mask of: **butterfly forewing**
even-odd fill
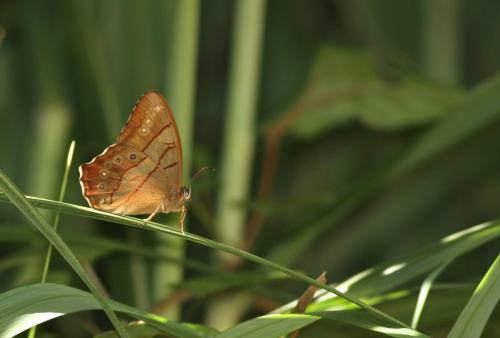
[[[130,117],[118,138],[117,143],[131,145],[144,152],[154,161],[158,161],[166,171],[170,182],[177,184],[176,189],[180,189],[182,166],[182,150],[177,126],[172,112],[164,98],[159,93],[152,91],[143,95],[136,105]]]
[[[110,146],[101,154],[88,163],[81,166],[81,183],[84,195],[91,206],[98,209],[120,214],[143,214],[152,213],[163,202],[165,212],[169,210],[169,203],[171,196],[175,196],[180,189],[182,165],[182,152],[177,127],[172,113],[165,100],[157,92],[148,92],[141,97],[121,133],[116,144]],[[179,206],[172,202],[171,210],[175,210]]]

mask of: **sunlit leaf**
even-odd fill
[[[67,286],[49,283],[35,284],[14,289],[0,295],[0,327],[1,337],[11,337],[24,331],[35,325],[67,314],[76,312],[101,309],[101,306],[90,293]],[[160,317],[114,301],[109,301],[111,308],[115,311],[126,313],[132,317],[146,322],[153,327],[167,333],[182,337],[196,338],[209,336],[214,330],[195,325],[172,322]]]
[[[417,277],[429,272],[443,264],[484,244],[500,237],[500,222],[491,222],[478,225],[442,238],[438,243],[413,253],[400,257],[396,257],[384,263],[358,273],[336,286],[340,289],[358,297],[370,297],[384,293]],[[308,311],[318,311],[330,309],[341,309],[352,308],[351,305],[336,297],[326,294],[322,291],[314,303],[309,306]],[[275,311],[277,312],[288,311],[296,307],[296,300]]]
[[[469,338],[480,337],[487,322],[500,299],[500,256],[499,254],[475,290],[472,296],[463,310],[452,329],[448,337],[453,338]]]
[[[384,334],[388,336],[402,338],[415,337],[419,337],[423,338],[428,336],[410,328],[399,326],[364,311],[345,311],[337,312],[326,311],[304,314],[273,314],[259,317],[243,322],[228,330],[218,335],[217,338],[253,338],[264,337],[269,338],[280,337],[305,327],[321,319],[333,320]]]

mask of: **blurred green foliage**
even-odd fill
[[[250,200],[236,202],[261,224],[249,251],[314,276],[326,270],[329,283],[341,281],[362,270],[437,242],[442,237],[482,222],[500,218],[500,43],[500,3],[488,1],[330,0],[267,1],[258,107],[257,151],[252,168],[252,191]],[[65,153],[71,139],[76,139],[75,164],[87,163],[115,139],[140,94],[154,88],[169,97],[168,70],[177,65],[169,59],[176,1],[106,0],[0,1],[0,169],[7,173],[26,194],[56,200],[64,165]],[[304,288],[278,274],[258,271],[248,263],[235,272],[235,280],[225,279],[226,269],[218,264],[212,249],[189,242],[182,260],[154,253],[155,241],[151,233],[140,233],[141,241],[133,244],[122,226],[62,214],[60,233],[81,260],[91,267],[113,299],[134,306],[134,288],[131,280],[130,253],[144,256],[145,272],[150,274],[158,260],[184,266],[186,284],[174,285],[189,294],[182,303],[182,321],[202,323],[210,302],[222,294],[251,294],[242,318],[252,318],[299,297]],[[235,0],[201,0],[200,17],[192,161],[194,169],[207,165],[219,167],[225,126],[231,41]],[[475,286],[498,254],[498,238],[454,261],[441,275],[438,281],[468,288],[439,290],[431,294],[421,329],[432,336],[446,336]],[[39,281],[46,247],[43,237],[33,231],[10,204],[0,204],[0,292]],[[194,182],[194,200],[190,207],[189,232],[213,238],[213,216],[220,181],[219,172]],[[39,329],[39,337],[80,336],[111,328],[102,313],[85,312],[49,322]],[[367,331],[331,321],[322,321],[302,330],[300,337],[327,337],[334,329],[343,337],[366,336]],[[48,277],[50,282],[83,287],[57,254]],[[382,305],[390,314],[409,323],[415,302],[414,293],[408,298],[393,300]],[[76,164],[70,172],[66,202],[83,205]],[[485,338],[500,334],[499,321],[489,320]],[[424,275],[403,285],[412,290],[419,287]],[[443,11],[442,21],[432,20],[439,11]],[[166,300],[149,298],[147,303],[156,304]],[[185,292],[171,302],[183,301]],[[154,293],[146,285],[148,298]]]

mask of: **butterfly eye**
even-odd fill
[[[105,179],[109,177],[109,173],[108,170],[104,169],[102,170],[101,170],[99,175],[100,175],[101,178],[105,178]]]
[[[152,120],[150,118],[146,118],[144,121],[147,125],[151,125],[152,124]]]
[[[183,196],[184,200],[188,200],[187,201],[191,200],[191,187],[181,187],[181,193]]]
[[[109,162],[105,162],[104,166],[106,167],[104,168],[110,169],[112,167],[112,163],[108,161]]]
[[[129,159],[133,161],[137,159],[137,154],[133,152],[131,152],[128,156]]]
[[[103,183],[99,183],[97,186],[98,189],[101,190],[105,190],[105,185]]]

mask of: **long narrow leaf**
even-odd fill
[[[30,203],[10,179],[0,169],[0,187],[5,194],[29,221],[33,225],[47,238],[54,247],[61,254],[91,291],[99,302],[117,331],[123,337],[129,337],[123,326],[114,313],[105,299],[100,293],[97,287],[86,273],[83,267],[71,250],[57,233]]]
[[[74,149],[75,145],[75,141],[73,140],[70,145],[67,155],[64,172],[59,193],[58,201],[63,201],[66,192],[67,182],[72,161],[73,157]],[[41,282],[46,282],[49,269],[52,257],[53,247],[49,244],[46,254],[43,267],[42,273]],[[52,224],[53,229],[57,232],[58,227],[60,218],[60,213],[57,211]],[[28,334],[28,338],[34,338],[36,335],[36,326],[33,326]]]
[[[411,327],[415,329],[417,328],[421,315],[429,293],[431,288],[434,281],[448,265],[449,265],[450,261],[446,262],[429,274],[422,284],[417,301],[414,313],[412,319]]]
[[[500,220],[480,224],[459,232],[447,236],[437,243],[418,251],[401,257],[397,257],[383,264],[365,270],[349,278],[345,281],[337,285],[337,288],[357,297],[372,297],[383,293],[424,274],[429,272],[463,254],[500,237]],[[348,307],[343,300],[323,291],[315,303],[311,304],[308,311],[318,311]],[[288,311],[296,307],[296,300],[274,311],[276,313]]]
[[[314,313],[310,313],[313,314],[318,315],[325,319],[329,319],[349,324],[384,334],[388,336],[399,338],[418,337],[430,337],[413,329],[407,328],[396,327],[391,323],[374,316],[370,313],[365,311],[356,311],[329,311]]]
[[[58,200],[62,202],[64,198],[66,191],[68,177],[73,157],[74,149],[75,145],[75,141],[73,140],[70,145],[67,156],[64,173],[60,189],[59,196]],[[46,254],[42,276],[41,281],[44,282],[46,281],[51,259],[53,247],[49,246]],[[60,217],[60,213],[57,211],[54,219],[53,224],[54,231],[58,231],[57,230],[59,223]]]
[[[329,311],[319,312],[304,314],[272,314],[259,317],[243,322],[224,332],[216,336],[218,338],[255,338],[264,337],[268,338],[281,337],[313,323],[321,319],[333,320],[377,332],[385,334],[392,337],[402,338],[417,337],[424,338],[429,336],[409,328],[403,328],[385,320],[369,312],[364,311],[341,311],[337,312]]]
[[[484,328],[496,305],[500,299],[500,254],[496,259],[487,272],[477,287],[472,296],[463,310],[452,329],[448,337],[451,338],[469,338],[480,337]]]

